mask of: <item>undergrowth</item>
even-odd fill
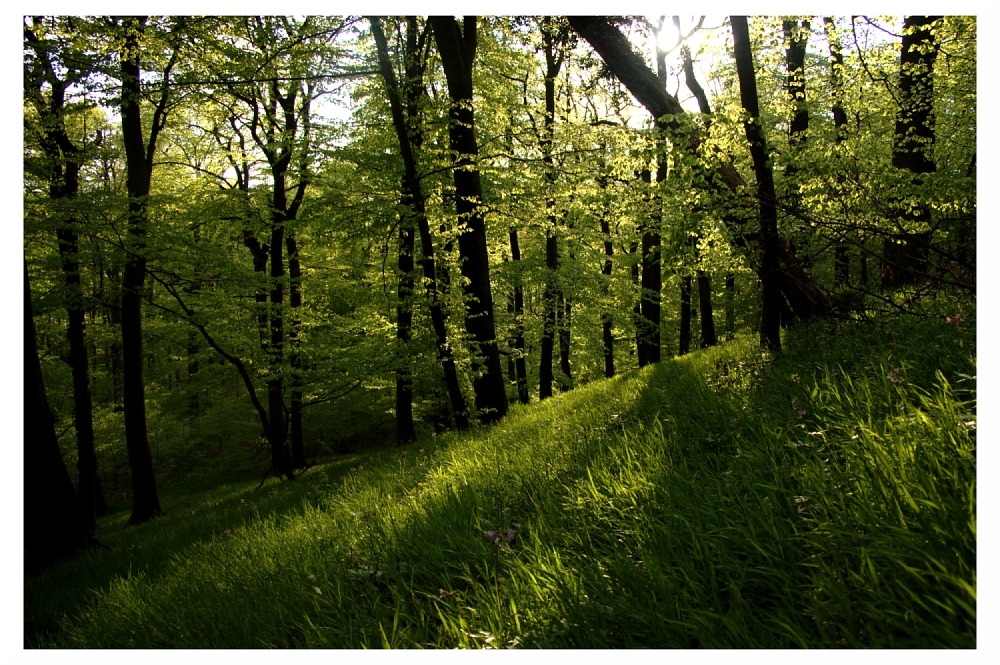
[[[351,455],[316,467],[292,482],[233,481],[223,486],[176,487],[164,492],[167,515],[142,526],[124,528],[124,512],[103,519],[100,536],[105,545],[25,582],[27,647],[607,648],[976,647],[976,373],[973,314],[960,323],[939,318],[857,323],[824,322],[787,331],[783,356],[762,355],[754,340],[743,338],[513,410],[499,426],[424,438],[405,448]]]

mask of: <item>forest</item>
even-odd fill
[[[24,424],[24,644],[26,648],[845,648],[976,648],[976,16],[666,16],[23,16]]]

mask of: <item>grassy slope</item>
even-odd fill
[[[27,646],[90,647],[695,647],[975,646],[975,335],[969,320],[960,328],[934,320],[851,329],[827,323],[791,332],[781,359],[764,358],[747,339],[574,390],[541,404],[518,408],[494,428],[428,439],[408,448],[351,456],[312,469],[296,481],[256,487],[257,479],[164,492],[168,515],[142,527],[122,528],[125,515],[110,516],[101,531],[111,550],[95,550],[26,583]]]

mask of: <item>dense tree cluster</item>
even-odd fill
[[[686,22],[679,17],[242,17],[25,17],[24,22],[24,236],[26,307],[26,549],[29,569],[89,542],[111,482],[131,497],[133,524],[159,515],[153,438],[194,438],[231,391],[245,408],[224,436],[257,438],[270,457],[267,473],[292,480],[323,447],[325,421],[349,399],[366,396],[373,422],[389,412],[400,444],[428,429],[465,428],[502,419],[510,407],[688,351],[695,333],[704,347],[741,330],[756,330],[765,349],[781,350],[781,327],[818,316],[861,316],[877,307],[906,307],[907,295],[936,288],[975,290],[976,22],[974,17],[744,17]],[[31,524],[77,523],[57,542]],[[65,490],[69,456],[77,461],[75,492]],[[128,459],[127,484],[117,479],[118,458]]]

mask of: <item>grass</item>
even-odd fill
[[[976,647],[976,502],[975,327],[968,314],[961,328],[936,318],[856,324],[825,322],[788,331],[782,357],[763,356],[750,338],[669,361],[632,374],[589,384],[542,403],[516,408],[497,426],[424,439],[409,447],[349,455],[315,467],[295,481],[257,487],[257,475],[219,485],[179,482],[162,493],[167,515],[140,527],[124,527],[127,511],[105,517],[99,535],[110,549],[95,549],[25,582],[26,647],[607,648]]]

